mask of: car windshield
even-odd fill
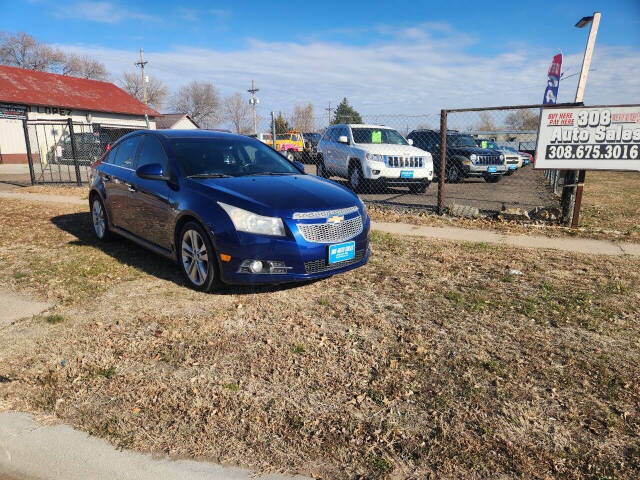
[[[464,135],[447,135],[447,144],[451,146],[458,147],[477,147],[472,137]]]
[[[488,140],[482,139],[481,141],[480,139],[480,144],[481,148],[489,149],[500,150],[500,147],[492,140]]]
[[[354,142],[360,144],[386,144],[407,145],[406,141],[397,131],[390,129],[371,128],[361,127],[352,128],[353,138]]]
[[[230,176],[234,177],[252,175],[277,175],[298,174],[302,173],[285,158],[275,151],[261,142],[248,137],[244,138],[179,138],[171,141],[171,147],[185,176],[192,177],[221,177]]]

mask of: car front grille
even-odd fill
[[[485,155],[480,155],[475,162],[476,165],[501,165],[502,161],[499,156]]]
[[[322,259],[306,262],[305,263],[305,270],[307,274],[311,274],[325,272],[345,267],[361,261],[364,257],[365,249],[361,249],[355,251],[355,257],[352,259],[334,263],[330,265],[326,259]]]
[[[352,238],[360,234],[363,230],[363,226],[362,217],[359,215],[350,219],[344,220],[338,223],[320,223],[296,224],[302,236],[307,242],[318,243],[335,243],[344,241]]]
[[[424,166],[424,161],[423,157],[413,157],[391,156],[386,157],[388,166],[394,168],[394,167],[401,168],[420,168]]]
[[[293,219],[306,219],[329,218],[338,215],[347,215],[358,211],[358,207],[356,206],[349,207],[340,209],[317,211],[301,212],[297,212],[293,214]]]

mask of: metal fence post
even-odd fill
[[[73,126],[73,122],[71,118],[68,118],[67,122],[69,130],[71,142],[72,153],[74,161],[75,170],[77,183],[78,187],[82,185],[81,175],[79,165],[77,153],[77,147],[74,132]]]
[[[27,157],[31,182],[32,185],[35,185],[35,178],[33,166],[33,161],[30,142],[28,130],[28,126],[27,119],[23,117],[23,127],[26,146]]]
[[[271,113],[271,123],[272,137],[273,149],[277,151],[276,136],[276,128],[275,117],[275,113],[273,110]]]
[[[441,134],[440,163],[440,171],[438,175],[438,214],[442,215],[444,212],[444,189],[446,170],[446,155],[447,151],[446,144],[447,136],[446,138],[447,126],[447,110],[441,110],[441,115],[440,130]]]

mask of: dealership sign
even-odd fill
[[[9,104],[0,103],[0,118],[4,118],[19,119],[26,118],[27,114],[27,107],[23,105],[19,105]]]
[[[640,105],[633,106],[582,107],[560,108],[543,108],[541,112],[535,161],[535,168],[550,169],[593,170],[640,170]]]

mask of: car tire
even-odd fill
[[[94,232],[99,241],[106,242],[112,238],[111,232],[109,228],[108,216],[103,201],[95,192],[91,197],[91,213]]]
[[[216,254],[209,236],[201,225],[194,221],[188,221],[181,229],[178,238],[178,245],[176,245],[177,258],[183,275],[186,281],[191,288],[198,291],[209,292],[220,286],[221,282],[217,263]]]
[[[359,163],[354,163],[350,166],[349,173],[349,185],[352,190],[357,193],[366,191],[366,180],[363,175],[361,167]]]
[[[485,175],[484,178],[487,183],[496,183],[500,181],[502,177],[502,175]]]
[[[317,163],[316,167],[317,171],[317,176],[324,178],[329,178],[329,175],[325,165],[322,157],[319,157]]]
[[[452,165],[446,168],[446,179],[448,183],[459,183],[461,180],[461,174],[460,169],[456,164],[452,164]]]
[[[410,184],[409,187],[409,191],[412,193],[417,194],[421,194],[425,193],[429,186],[431,182],[429,181],[425,181],[427,182],[422,182],[414,184]]]

